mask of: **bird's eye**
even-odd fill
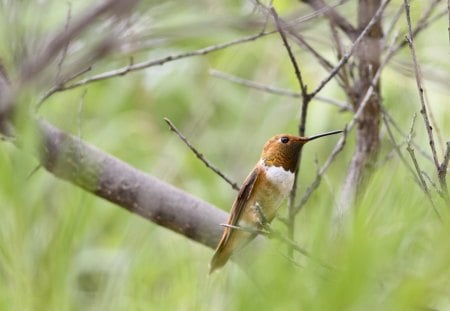
[[[283,144],[285,144],[289,142],[289,138],[285,136],[283,137],[281,137],[280,140]]]

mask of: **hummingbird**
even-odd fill
[[[279,134],[269,139],[264,146],[259,160],[244,182],[232,206],[227,224],[223,224],[224,231],[209,265],[209,274],[226,264],[233,252],[243,247],[256,236],[258,232],[267,227],[276,215],[277,210],[292,189],[300,151],[304,144],[321,137],[337,134],[343,132],[339,130],[324,133],[309,137],[304,137],[287,134]]]

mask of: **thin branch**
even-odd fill
[[[396,12],[393,16],[390,22],[390,23],[384,30],[386,34],[385,37],[387,39],[393,34],[396,27],[395,27],[397,23],[400,19],[404,10],[404,8],[403,6],[399,6]],[[398,32],[398,31],[396,31],[395,34],[396,37]]]
[[[414,149],[411,144],[411,142],[413,134],[414,126],[416,118],[416,114],[414,114],[407,142],[407,146],[406,148],[408,152],[409,153],[418,178],[420,182],[421,188],[426,195],[432,207],[439,219],[441,219],[441,217],[436,207],[428,187],[421,173],[421,170],[419,165],[415,156]]]
[[[344,135],[340,139],[336,144],[332,152],[317,174],[315,179],[308,188],[304,194],[299,204],[295,207],[294,211],[296,215],[301,209],[305,205],[309,199],[312,193],[317,189],[320,184],[323,175],[334,160],[339,152],[342,151],[346,142],[346,138],[347,132],[351,131],[357,123],[364,109],[373,93],[381,75],[382,70],[387,64],[389,59],[390,59],[389,55],[393,52],[394,39],[391,44],[389,50],[388,54],[378,68],[377,72],[376,72],[371,81],[370,86],[367,90],[359,105],[357,110],[352,118],[345,127]],[[382,6],[381,5],[377,12],[378,13]],[[372,17],[371,23],[374,19]]]
[[[62,71],[62,67],[65,60],[70,42],[70,40],[68,40],[65,45],[62,51],[62,53],[59,61],[57,65],[57,72],[55,78],[55,83],[58,84],[58,81],[60,77]],[[65,32],[67,32],[69,27],[72,16],[72,4],[70,1],[66,3],[68,6],[65,27],[64,25]]]
[[[245,79],[232,75],[214,69],[210,69],[209,74],[214,77],[222,79],[242,85],[251,88],[272,94],[290,97],[295,98],[302,98],[301,92],[297,92],[281,88],[276,87]],[[334,99],[321,96],[317,95],[315,99],[322,102],[338,107],[343,111],[351,111],[352,107],[346,103]]]
[[[441,191],[436,184],[431,178],[428,173],[423,170],[421,170],[422,177],[423,176],[424,176],[435,191],[442,197],[443,197],[443,195]]]
[[[433,18],[431,18],[432,15],[437,6],[437,3],[441,1],[442,0],[434,0],[429,2],[429,4],[427,8],[422,15],[414,29],[412,31],[413,37],[417,37],[417,35],[428,27],[430,23],[439,19],[447,14],[447,12],[442,12],[438,14]],[[403,40],[401,41],[400,41],[396,49],[396,51],[406,46],[408,42]]]
[[[416,84],[419,94],[421,109],[420,111],[423,118],[428,136],[430,148],[432,153],[432,155],[437,172],[439,172],[439,161],[437,155],[435,144],[432,131],[433,130],[428,117],[427,108],[425,103],[424,94],[424,89],[420,70],[416,54],[413,35],[411,23],[410,8],[408,0],[404,0],[404,3],[409,36],[406,36],[406,39],[410,48],[414,66],[414,70],[416,79]]]
[[[362,39],[368,34],[372,27],[376,24],[378,20],[381,16],[390,0],[384,0],[371,19],[367,25],[359,35],[352,45],[349,51],[342,57],[338,63],[325,79],[324,78],[314,90],[314,91],[309,94],[312,97],[316,96],[329,81],[338,73],[342,66],[346,64],[355,51]]]
[[[123,76],[131,72],[145,69],[150,67],[163,65],[169,62],[185,58],[209,54],[209,53],[224,49],[234,45],[242,44],[243,43],[253,41],[267,34],[265,31],[257,34],[234,40],[225,43],[214,45],[204,48],[184,53],[169,55],[159,59],[142,62],[109,71],[83,79],[72,84],[61,87],[55,92],[60,92],[92,83],[115,77]]]
[[[342,82],[341,88],[343,89],[346,95],[352,106],[350,107],[355,107],[355,99],[353,87],[351,86],[350,82],[352,78],[349,71],[347,64],[342,67],[342,73],[338,73],[338,76],[341,78]],[[341,59],[343,55],[343,45],[341,41],[340,36],[336,28],[336,25],[330,22],[329,24],[336,49],[337,55],[337,60]]]
[[[388,112],[385,108],[381,107],[383,115],[387,120],[405,139],[408,137],[408,133],[405,133],[402,129]],[[411,143],[418,152],[426,159],[432,162],[433,160],[431,156],[424,150],[423,150],[421,146],[414,141],[411,141]]]
[[[313,193],[319,186],[323,176],[329,167],[334,161],[337,156],[343,149],[345,145],[348,132],[348,127],[346,127],[341,138],[339,140],[335,146],[333,150],[325,162],[318,171],[314,180],[308,187],[304,193],[299,203],[294,210],[294,214],[297,214],[307,202]]]
[[[281,21],[273,7],[270,10],[274,18],[277,28],[287,51],[297,79],[302,95],[302,100],[301,111],[298,130],[299,136],[305,136],[306,122],[308,108],[311,98],[307,91],[307,86],[304,84],[300,69],[284,32],[281,26]],[[298,178],[298,173],[302,158],[302,150],[301,148],[298,157],[297,166],[295,169],[294,181],[289,195],[288,212],[288,237],[292,240],[294,239],[295,225],[295,216],[294,211]],[[292,258],[294,249],[291,245],[287,251]]]
[[[308,4],[316,10],[323,11],[323,15],[328,18],[330,22],[338,26],[352,41],[356,36],[356,30],[350,22],[337,12],[334,8],[329,6],[321,0],[300,0],[303,2]]]
[[[283,26],[287,31],[293,40],[299,45],[303,47],[315,57],[320,65],[328,71],[332,70],[335,66],[323,56],[315,49],[301,36],[297,33],[295,29],[287,24],[283,22]],[[344,79],[343,78],[339,72],[337,75],[342,81]],[[341,84],[339,80],[338,78],[338,83]]]
[[[79,71],[68,77],[63,81],[55,85],[50,89],[41,97],[36,105],[36,112],[41,106],[49,97],[58,92],[65,90],[65,89],[64,85],[67,83],[92,70],[92,66],[89,66]]]
[[[274,8],[273,7],[270,9],[275,21],[276,26],[285,47],[288,53],[289,58],[294,69],[295,75],[299,84],[303,99],[308,98],[307,89],[307,88],[303,80],[300,69],[287,39],[280,21],[280,19]]]
[[[449,202],[449,196],[447,182],[446,178],[447,174],[448,164],[449,166],[450,154],[450,142],[449,140],[446,144],[446,149],[443,160],[439,167],[438,171],[438,175],[441,187],[441,189],[444,195],[444,197],[447,201],[448,204]]]
[[[401,151],[399,146],[396,142],[390,126],[389,121],[386,116],[387,115],[383,113],[383,119],[389,138],[390,139],[394,149],[397,154],[399,158],[405,166],[411,173],[413,177],[415,182],[420,186],[420,182],[416,175],[416,173],[414,170],[407,161],[405,157],[403,155]]]
[[[164,120],[169,126],[171,131],[175,132],[177,135],[188,147],[197,157],[200,161],[204,163],[205,165],[229,184],[234,190],[239,191],[239,187],[236,183],[232,181],[227,177],[218,169],[209,162],[187,139],[184,135],[180,133],[180,132],[168,118],[164,118]]]

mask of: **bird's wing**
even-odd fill
[[[230,216],[228,222],[229,225],[238,225],[238,222],[241,217],[242,211],[244,210],[245,206],[248,202],[250,197],[251,197],[254,186],[257,182],[259,174],[259,166],[256,166],[248,176],[241,187],[237,197],[230,212]]]
[[[249,175],[244,182],[232,207],[229,218],[227,224],[235,226],[238,225],[239,220],[248,202],[251,198],[253,192],[254,186],[258,180],[258,176],[260,175],[259,167],[256,166]],[[231,254],[233,250],[236,246],[231,246],[227,245],[232,236],[237,232],[227,226],[224,230],[223,234],[210,263],[210,273],[222,266],[226,263]]]

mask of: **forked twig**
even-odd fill
[[[295,74],[301,90],[302,96],[304,100],[308,98],[307,87],[303,81],[302,75],[297,62],[290,46],[283,29],[280,18],[279,17],[274,8],[272,7],[270,11],[274,18],[276,26],[285,47],[288,53],[289,58],[294,69]]]
[[[385,113],[382,110],[383,114],[383,119],[389,138],[390,139],[394,149],[397,154],[399,158],[405,166],[411,173],[414,178],[415,182],[420,186],[421,186],[421,184],[416,175],[416,173],[412,167],[409,164],[406,159],[403,155],[400,149],[400,147],[396,142],[390,125]]]
[[[342,66],[346,64],[355,51],[359,44],[368,33],[378,20],[381,16],[390,0],[384,0],[365,28],[361,32],[352,45],[349,51],[342,57],[338,63],[329,74],[329,75],[322,80],[319,84],[310,94],[311,98],[312,97],[316,96],[329,81],[338,73]]]
[[[428,135],[428,139],[433,159],[437,174],[438,175],[442,193],[448,197],[448,190],[445,175],[446,177],[446,170],[442,173],[441,165],[438,158],[434,139],[433,134],[433,129],[428,115],[427,106],[425,102],[424,92],[424,87],[422,81],[422,77],[415,49],[414,40],[411,23],[410,9],[409,0],[404,0],[404,5],[406,13],[406,17],[408,30],[408,36],[405,37],[407,41],[410,49],[413,62],[414,66],[414,70],[416,81],[416,85],[418,90],[421,108],[420,112],[423,118],[426,129]]]
[[[227,177],[218,169],[209,162],[203,155],[203,154],[198,151],[188,140],[174,125],[168,118],[164,118],[164,120],[169,126],[170,130],[176,133],[177,135],[188,147],[197,157],[201,162],[202,162],[209,168],[218,175],[230,185],[234,190],[239,191],[240,187],[236,183],[232,181]]]
[[[428,136],[431,150],[435,166],[438,171],[439,165],[435,144],[432,131],[432,127],[428,117],[427,108],[425,104],[424,91],[421,74],[416,54],[411,24],[410,9],[408,0],[404,0],[404,3],[408,28],[408,36],[406,36],[406,39],[410,48],[413,62],[414,66],[414,70],[416,79],[416,84],[419,94],[421,108],[420,112],[423,118]]]
[[[289,58],[294,69],[295,75],[299,84],[302,96],[302,101],[300,118],[298,128],[298,132],[300,136],[305,136],[306,120],[309,104],[312,98],[308,93],[307,87],[303,81],[300,69],[282,27],[281,21],[273,6],[270,11],[274,18],[277,29],[282,39],[284,45],[288,53]],[[288,210],[288,237],[292,240],[294,239],[295,225],[295,215],[294,211],[298,178],[298,173],[302,158],[302,149],[300,149],[298,157],[297,165],[294,176],[294,181],[289,195]],[[292,258],[294,248],[291,247],[287,250]]]
[[[150,60],[138,63],[119,68],[89,77],[78,81],[68,85],[66,85],[56,90],[56,92],[59,92],[71,89],[99,81],[115,77],[122,76],[128,73],[144,69],[155,66],[159,66],[169,62],[185,58],[203,55],[230,47],[231,46],[247,42],[253,41],[269,33],[266,32],[260,32],[260,33],[233,40],[225,43],[213,45],[208,47],[183,53],[170,55],[154,60]]]
[[[410,130],[407,141],[407,145],[406,149],[410,155],[414,167],[416,171],[417,177],[420,183],[421,187],[421,188],[430,202],[431,205],[434,211],[440,220],[441,220],[441,216],[436,207],[428,187],[424,179],[419,165],[415,156],[414,148],[413,148],[411,143],[414,129],[414,126],[416,118],[416,114],[414,114]]]
[[[309,199],[311,195],[319,186],[323,175],[339,153],[342,151],[346,142],[347,133],[353,129],[374,91],[375,85],[377,85],[379,79],[383,68],[384,68],[390,59],[389,55],[390,56],[393,51],[393,45],[395,41],[394,39],[389,49],[388,54],[380,65],[371,82],[370,86],[367,90],[362,99],[352,119],[346,124],[343,135],[336,144],[332,152],[329,156],[326,161],[319,170],[314,180],[307,189],[300,201],[300,203],[295,207],[294,212],[296,214],[300,211],[302,207],[306,204]],[[376,20],[375,15],[371,21]],[[380,11],[381,7],[377,10],[377,14]],[[386,4],[389,1],[385,1]]]

